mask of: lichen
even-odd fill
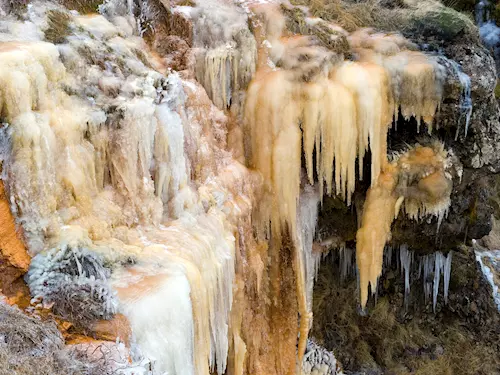
[[[497,83],[495,87],[494,94],[495,92],[495,98],[500,99],[500,83],[498,80]]]

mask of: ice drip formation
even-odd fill
[[[370,290],[374,294],[382,268],[384,247],[391,240],[391,224],[399,214],[418,220],[435,216],[437,228],[448,211],[452,187],[451,154],[439,141],[410,145],[400,153],[387,155],[387,132],[399,118],[414,119],[431,134],[434,117],[439,110],[445,73],[435,56],[427,55],[401,36],[364,29],[350,33],[319,18],[305,17],[309,25],[330,29],[331,44],[322,43],[315,37],[295,34],[287,28],[281,6],[292,5],[258,1],[209,0],[193,7],[111,0],[100,7],[101,14],[81,15],[48,2],[30,3],[23,21],[7,16],[0,21],[0,91],[2,176],[13,212],[33,260],[27,278],[32,295],[65,313],[59,296],[86,296],[79,299],[87,320],[107,318],[120,311],[127,317],[132,327],[134,355],[152,359],[157,374],[296,374],[300,371],[312,320],[311,300],[314,280],[322,254],[312,250],[322,195],[339,195],[349,206],[358,180],[370,181],[360,220],[356,248],[361,307],[365,308]],[[177,74],[140,36],[148,31],[140,21],[159,8],[194,28],[186,46],[186,69]],[[56,17],[64,24],[61,40],[50,38]],[[349,49],[341,51],[334,46],[346,39]],[[370,163],[370,175],[363,175],[364,164]]]

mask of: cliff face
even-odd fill
[[[368,296],[368,282],[373,293],[384,268],[384,245],[400,247],[401,268],[412,274],[410,256],[422,257],[425,279],[437,276],[437,294],[442,269],[448,294],[451,258],[447,251],[490,232],[495,191],[488,187],[500,170],[500,126],[494,93],[495,75],[493,59],[481,45],[472,21],[437,2],[389,1],[379,2],[290,2],[209,0],[194,2],[157,0],[139,1],[109,0],[99,9],[102,14],[79,15],[53,3],[33,2],[21,19],[7,18],[0,30],[1,117],[6,122],[8,150],[5,178],[11,198],[0,201],[0,249],[4,259],[7,286],[29,269],[27,278],[32,294],[51,307],[53,312],[106,339],[131,335],[142,351],[133,355],[156,357],[156,371],[199,375],[213,373],[292,375],[303,365],[308,373],[335,374],[335,361],[329,352],[324,363],[313,357],[324,350],[307,341],[309,328],[328,336],[328,319],[312,324],[313,286],[323,251],[335,252],[357,242],[363,308]],[[16,207],[16,220],[23,223],[32,263],[19,238],[9,206]],[[466,280],[479,281],[466,249],[457,266],[466,264]],[[491,315],[491,305],[463,279],[481,308]],[[460,311],[459,288],[452,288],[450,308]],[[354,283],[345,290],[353,301],[342,306],[356,311]],[[381,293],[401,293],[388,276]],[[315,293],[336,291],[336,286],[320,284]],[[60,0],[69,10],[80,2]],[[326,313],[316,305],[315,315]],[[431,285],[426,279],[425,299]],[[374,32],[369,25],[388,32]]]

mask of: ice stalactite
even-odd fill
[[[368,286],[371,285],[372,293],[375,293],[378,278],[382,270],[384,248],[391,238],[391,225],[402,207],[409,217],[416,220],[431,216],[437,217],[437,228],[445,216],[449,207],[452,184],[451,180],[452,176],[448,170],[451,166],[448,157],[448,153],[442,144],[438,142],[428,147],[417,145],[401,155],[396,155],[393,161],[379,177],[378,184],[368,190],[364,205],[361,226],[357,234],[357,262],[360,275],[361,305],[364,309],[368,296]]]
[[[299,345],[299,354],[306,350],[305,346],[309,330],[312,323],[312,307],[313,289],[318,270],[322,254],[313,251],[313,241],[316,229],[318,213],[318,207],[320,200],[319,192],[314,188],[309,185],[306,185],[300,195],[299,202],[299,208],[297,217],[296,262],[297,272],[298,294],[301,299],[299,302],[299,311],[301,315],[300,328],[300,335],[302,346]]]
[[[454,60],[450,60],[457,76],[460,82],[462,89],[459,105],[461,113],[461,117],[458,121],[464,121],[465,127],[465,136],[467,136],[468,131],[473,108],[471,94],[471,80],[469,76],[463,72],[460,66]]]
[[[356,259],[359,272],[360,300],[362,308],[364,308],[368,299],[369,286],[371,286],[371,292],[375,295],[379,277],[382,271],[383,257],[384,247],[391,237],[391,225],[397,214],[396,208],[398,199],[393,193],[396,184],[394,171],[386,171],[379,176],[379,183],[368,191],[364,205],[361,226],[358,230],[356,237]]]
[[[242,104],[242,96],[256,69],[257,50],[255,40],[248,28],[248,22],[246,13],[236,5],[218,1],[211,0],[200,2],[189,14],[194,23],[194,37],[193,43],[196,50],[196,79],[201,83],[216,106],[221,109],[228,109],[234,104],[237,112]]]
[[[445,256],[440,252],[436,252],[435,254],[427,255],[420,258],[419,273],[423,278],[424,292],[426,302],[429,300],[432,292],[433,311],[436,311],[437,298],[439,293],[439,287],[442,273],[444,281],[443,291],[445,303],[448,303],[448,298],[449,284],[451,272],[452,256],[452,252],[450,252]]]
[[[427,255],[420,256],[412,250],[405,243],[398,247],[386,246],[384,250],[383,270],[382,273],[385,274],[396,267],[401,276],[404,286],[404,307],[408,307],[410,300],[411,286],[418,281],[422,283],[425,304],[433,302],[433,310],[435,311],[441,283],[441,277],[443,280],[443,297],[446,305],[448,302],[448,298],[450,283],[452,260],[452,251],[445,255],[440,252]],[[346,273],[345,269],[349,270],[354,252],[348,249],[340,249],[338,257],[339,261],[338,268],[334,271],[339,274],[341,282],[346,279]],[[356,269],[351,272],[347,271],[348,277],[353,278]],[[373,286],[378,284],[371,284],[373,294]],[[487,257],[489,253],[484,253]]]
[[[405,285],[405,305],[407,304],[410,291],[410,276],[411,268],[413,260],[414,253],[409,251],[406,245],[402,245],[400,248],[401,273],[404,273]]]
[[[356,275],[355,256],[355,250],[351,248],[343,246],[339,249],[340,271],[340,277],[342,281],[346,280],[347,278]]]

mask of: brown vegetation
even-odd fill
[[[50,42],[56,44],[63,43],[66,39],[66,38],[70,33],[70,28],[69,23],[71,19],[69,14],[65,12],[57,10],[49,10],[47,13],[47,20],[48,26],[45,32],[45,39]]]
[[[449,307],[439,305],[437,314],[432,313],[432,306],[424,304],[422,294],[415,298],[405,312],[402,301],[403,285],[399,284],[401,279],[395,270],[386,272],[380,283],[380,297],[365,317],[357,313],[357,301],[353,297],[356,293],[356,280],[340,281],[330,255],[320,271],[314,294],[314,320],[312,336],[328,350],[333,350],[345,369],[376,374],[380,373],[398,375],[414,374],[457,375],[483,375],[500,374],[500,359],[498,355],[500,344],[498,329],[499,315],[491,298],[490,291],[478,272],[472,254],[455,253],[453,260]],[[422,284],[416,283],[412,288],[414,297],[420,293]]]
[[[93,13],[97,12],[98,8],[103,2],[103,0],[58,0],[60,4],[70,10],[75,10],[83,14]]]
[[[64,340],[53,322],[44,322],[34,317],[29,317],[16,308],[0,302],[0,348],[0,375],[110,375],[110,371],[102,361],[90,361],[90,357],[86,353],[64,350]]]
[[[359,1],[337,0],[291,0],[291,4],[308,6],[311,15],[336,23],[348,31],[353,31],[359,28],[370,27],[378,30],[400,32],[407,35],[422,35],[436,34],[440,38],[448,39],[461,35],[466,36],[474,41],[479,41],[478,33],[471,14],[464,14],[446,6],[441,2],[433,0],[426,0],[412,3],[401,0],[363,0]]]

